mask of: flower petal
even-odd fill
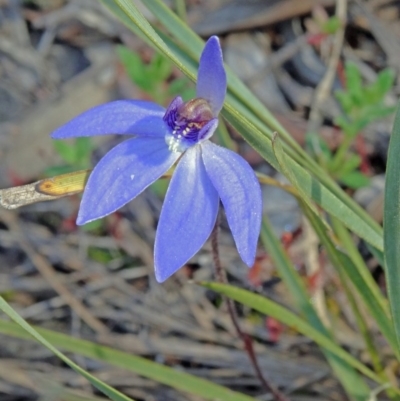
[[[218,195],[207,175],[201,157],[201,151],[199,146],[194,146],[185,152],[175,171],[169,186],[161,213],[156,235],[155,246],[155,274],[158,282],[163,282],[187,262],[203,245],[209,236],[215,224],[219,203]]]
[[[183,100],[180,96],[176,96],[172,101],[165,112],[164,118],[163,118],[165,122],[170,126],[168,127],[173,127],[175,126],[175,122],[177,111],[177,109],[183,104]]]
[[[169,130],[163,119],[165,109],[157,104],[152,102],[136,100],[118,100],[94,107],[81,114],[57,129],[52,133],[51,137],[55,139],[112,134],[127,134],[145,136],[164,136]]]
[[[260,230],[262,214],[262,201],[260,185],[250,165],[239,155],[227,149],[206,141],[201,144],[202,150],[202,156],[207,173],[217,191],[225,209],[228,222],[230,227],[239,253],[242,259],[248,266],[252,266],[254,262]]]
[[[199,66],[197,84],[197,96],[206,99],[210,104],[215,117],[217,116],[222,108],[226,93],[227,83],[225,69],[224,69],[222,53],[218,37],[212,36],[206,43],[201,56]]]
[[[218,118],[214,118],[211,120],[202,127],[198,134],[197,140],[198,142],[206,140],[210,138],[214,133],[218,126],[219,121]]]
[[[155,138],[134,138],[125,141],[110,150],[95,167],[89,178],[84,191],[77,219],[77,224],[81,225],[110,214],[120,208],[139,194],[148,186],[155,181],[173,165],[181,154],[169,152],[164,139]]]

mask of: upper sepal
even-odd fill
[[[223,58],[219,40],[217,36],[212,36],[206,43],[200,58],[196,90],[198,97],[206,99],[210,104],[215,118],[222,109],[226,93],[227,85],[227,80],[223,62]]]

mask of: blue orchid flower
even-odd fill
[[[157,229],[154,256],[156,280],[160,282],[165,281],[199,251],[210,235],[216,221],[220,198],[225,209],[228,222],[238,251],[245,264],[253,266],[261,222],[262,206],[260,185],[252,169],[245,160],[235,153],[209,141],[218,125],[218,115],[223,106],[227,85],[219,39],[213,35],[207,42],[200,58],[197,85],[197,97],[187,102],[178,97],[173,100],[167,110],[152,102],[137,100],[119,100],[95,107],[78,116],[53,132],[52,138],[58,139],[109,134],[130,134],[136,136],[117,145],[106,154],[94,168],[85,187],[76,223],[81,225],[108,215],[125,205],[165,173],[179,160],[168,188]]]

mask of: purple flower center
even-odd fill
[[[214,118],[209,102],[202,98],[196,98],[184,103],[182,102],[181,98],[177,98],[172,101],[163,118],[170,128],[171,132],[165,138],[170,150],[174,152],[181,152],[198,143],[205,138],[206,134],[203,129],[204,126]]]

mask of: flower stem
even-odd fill
[[[239,338],[243,341],[244,347],[247,354],[256,374],[265,390],[271,393],[274,397],[276,401],[289,401],[289,399],[281,392],[264,376],[258,363],[256,355],[254,351],[252,339],[248,334],[243,332],[240,327],[237,314],[234,303],[230,298],[224,297],[224,300],[227,305],[229,315]],[[211,235],[211,240],[213,259],[214,263],[216,280],[221,283],[228,284],[227,276],[225,271],[222,267],[219,255],[218,240],[218,235],[220,220],[219,215],[218,215],[215,226]]]

